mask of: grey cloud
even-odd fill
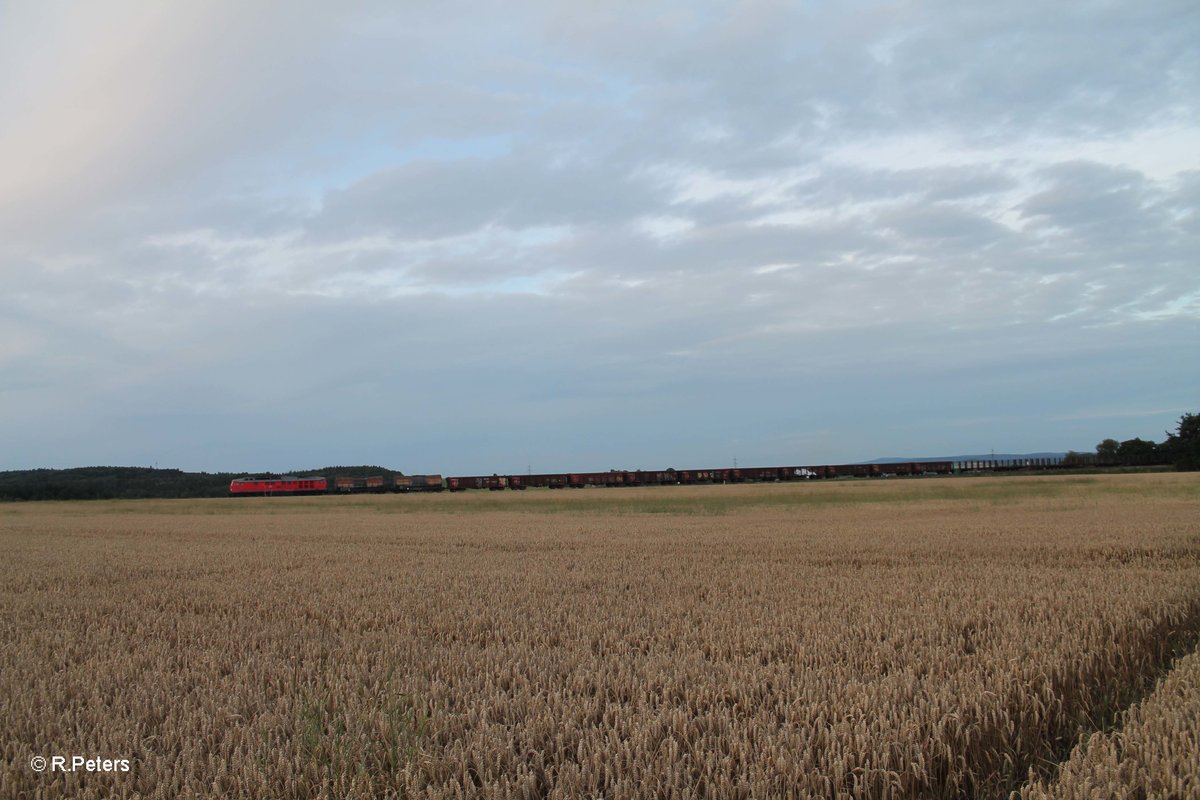
[[[1010,239],[1013,234],[1008,228],[976,213],[958,207],[934,204],[915,203],[905,207],[877,216],[874,222],[887,230],[894,231],[901,243],[911,243],[924,250],[931,245],[938,246],[951,245],[950,253],[954,253],[959,243],[972,248],[986,248]]]
[[[1195,254],[1200,244],[1195,229],[1189,230],[1186,222],[1200,211],[1195,197],[1188,194],[1186,179],[1173,185],[1151,182],[1135,171],[1096,164],[1076,163],[1049,168],[1042,174],[1050,185],[1021,204],[1020,212],[1029,219],[1035,232],[1059,241],[1057,262],[1081,268],[1118,267],[1132,270],[1129,280],[1143,285],[1161,282],[1171,287],[1174,294],[1195,290]]]
[[[1188,83],[1197,67],[1194,49],[1187,43],[1195,39],[1200,20],[1180,4],[1092,4],[1048,7],[1037,4],[1011,4],[969,8],[958,4],[942,4],[937,25],[927,23],[895,48],[896,116],[934,125],[944,121],[979,125],[981,135],[1032,127],[1046,127],[1058,131],[1087,132],[1101,126],[1108,131],[1140,124],[1175,101],[1192,96]]]
[[[599,223],[627,219],[653,207],[654,195],[632,179],[597,168],[567,165],[556,167],[537,160],[515,158],[412,163],[371,176],[346,189],[330,193],[320,214],[309,226],[317,231],[391,231],[417,237],[436,237],[472,231],[489,223],[518,228],[538,226]]]
[[[1057,165],[1042,171],[1042,177],[1051,184],[1049,188],[1028,198],[1021,206],[1022,213],[1029,217],[1044,217],[1050,224],[1066,227],[1088,227],[1107,228],[1118,220],[1135,216],[1146,200],[1146,178],[1137,171],[1084,162]]]

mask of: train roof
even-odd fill
[[[323,476],[300,476],[287,475],[283,476],[255,478],[253,477],[246,477],[234,479],[233,483],[255,482],[278,481],[313,480],[323,479]]]

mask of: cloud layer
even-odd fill
[[[1187,3],[975,6],[956,3],[859,3],[809,9],[783,4],[532,3],[501,7],[295,4],[287,15],[251,4],[57,6],[51,3],[0,10],[0,266],[9,289],[0,296],[0,468],[154,462],[198,469],[281,469],[326,463],[378,462],[409,471],[475,472],[863,460],[874,456],[1090,447],[1104,436],[1156,438],[1200,396],[1195,360],[1200,314],[1200,14]]]

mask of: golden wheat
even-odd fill
[[[900,798],[1002,796],[1067,755],[1073,743],[1130,703],[1200,626],[1199,484],[1194,476],[1165,475],[1060,483],[1023,493],[1006,482],[920,481],[817,487],[724,487],[435,498],[392,497],[122,504],[41,504],[0,508],[2,650],[0,654],[0,796],[7,798],[744,797]],[[131,760],[129,773],[33,771],[30,758],[55,754]],[[640,497],[653,506],[696,497],[704,512],[637,513]],[[1149,758],[1171,763],[1187,754],[1164,748]],[[872,492],[913,495],[881,502]],[[1174,699],[1154,715],[1171,720]]]

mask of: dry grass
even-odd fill
[[[1051,771],[1083,731],[1110,726],[1200,628],[1200,483],[1194,475],[1072,479],[921,480],[819,485],[601,490],[494,495],[52,504],[1,507],[0,660],[0,797],[719,797],[1004,797],[1035,769]],[[129,774],[34,773],[29,758],[40,753],[132,759]],[[1182,713],[1168,702],[1155,717]]]

